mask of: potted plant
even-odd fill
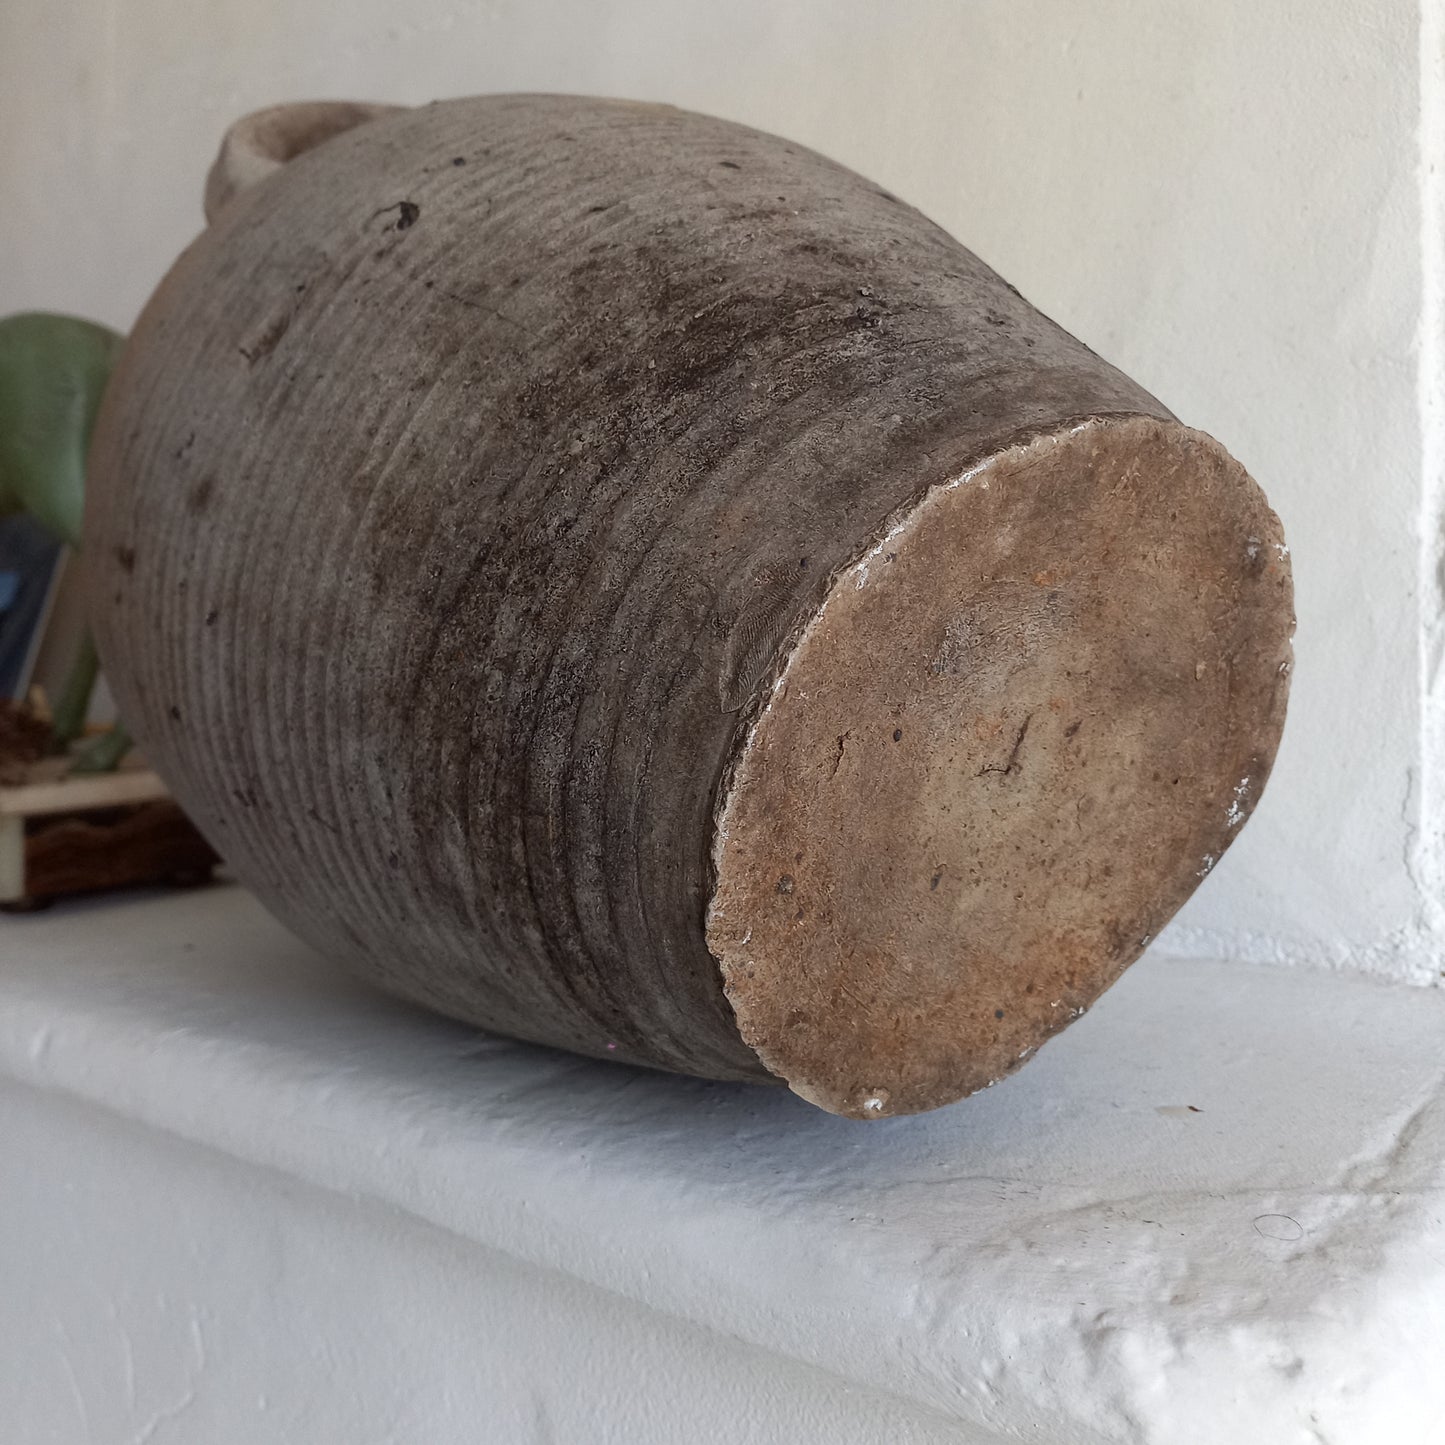
[[[120,720],[93,733],[86,726],[99,668],[94,642],[87,627],[53,710],[25,701],[0,704],[0,906],[32,906],[62,894],[167,878],[208,876],[216,857],[170,800],[161,781],[134,756],[131,738]],[[73,316],[25,312],[0,320],[0,515],[25,514],[58,541],[81,554],[86,455],[100,399],[124,339],[108,328]]]

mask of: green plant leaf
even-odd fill
[[[0,513],[25,511],[60,540],[80,546],[86,454],[101,396],[124,339],[106,327],[79,318],[49,313],[21,313],[0,320]]]

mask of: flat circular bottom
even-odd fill
[[[932,488],[835,581],[792,649],[739,752],[719,808],[707,936],[744,1039],[794,1091],[831,1112],[866,1118],[931,1109],[998,1081],[1092,1003],[1136,957],[1209,872],[1254,806],[1269,771],[1284,718],[1293,625],[1290,576],[1279,523],[1252,480],[1213,440],[1172,423],[1133,418],[1090,422],[1000,453],[964,475]]]

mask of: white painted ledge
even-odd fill
[[[783,1092],[678,1080],[497,1041],[383,999],[337,976],[232,887],[0,919],[0,1417],[20,1442],[553,1443],[1042,1441],[1044,1445],[1440,1445],[1445,1431],[1445,993],[1284,969],[1149,959],[1014,1080],[935,1115],[865,1124],[826,1117]]]

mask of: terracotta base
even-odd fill
[[[1142,950],[1222,854],[1263,786],[1283,719],[1289,661],[1288,576],[1280,526],[1243,470],[1209,439],[1173,423],[1138,418],[1085,424],[1008,450],[934,488],[841,573],[781,666],[731,776],[718,827],[708,936],[744,1038],[796,1092],[830,1111],[862,1117],[926,1110],[996,1082],[1095,1000]]]

